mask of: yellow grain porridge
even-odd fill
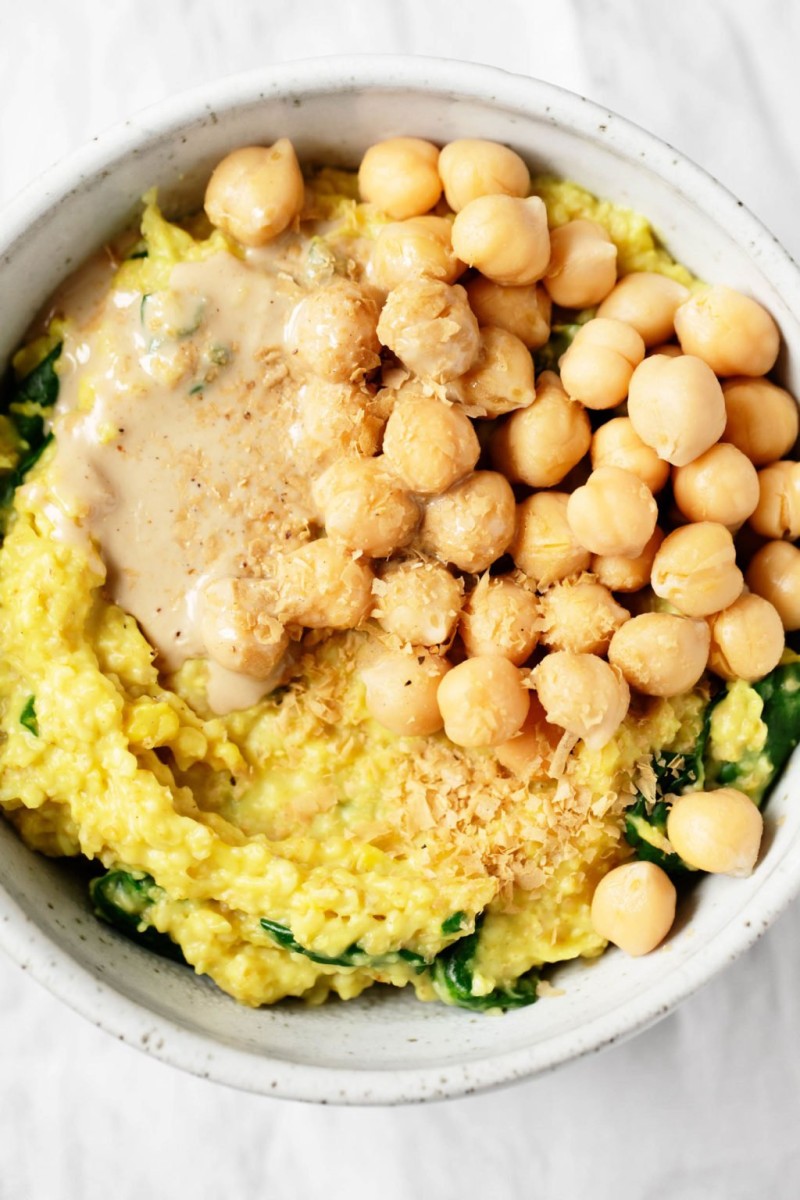
[[[93,911],[147,948],[185,962],[245,1005],[354,996],[376,983],[412,988],[418,997],[488,1012],[532,1003],[545,968],[616,945],[634,956],[654,950],[669,933],[681,892],[703,871],[745,876],[755,868],[763,829],[759,806],[800,736],[800,661],[785,639],[800,627],[800,465],[791,458],[798,430],[796,401],[769,378],[780,345],[777,327],[759,303],[722,285],[704,286],[659,245],[646,219],[565,181],[533,177],[513,149],[469,138],[440,147],[408,136],[370,146],[357,172],[300,166],[290,141],[235,149],[212,172],[202,211],[169,221],[150,192],[138,229],[104,248],[56,291],[13,361],[0,419],[4,538],[0,558],[0,805],[27,845],[42,854],[88,859]]]

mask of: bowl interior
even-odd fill
[[[187,970],[154,958],[96,922],[88,909],[85,887],[68,867],[28,853],[8,826],[0,821],[0,942],[59,995],[116,1034],[191,1070],[251,1089],[311,1099],[366,1101],[413,1099],[456,1093],[529,1074],[628,1033],[654,1019],[744,948],[792,895],[800,880],[800,811],[788,803],[791,786],[800,784],[800,760],[795,761],[770,799],[764,857],[752,879],[704,879],[665,948],[640,961],[613,952],[594,963],[564,966],[551,980],[565,993],[499,1019],[469,1014],[377,989],[357,1001],[311,1009],[295,1003],[257,1012],[242,1008]],[[700,276],[741,288],[762,300],[781,326],[785,344],[780,371],[787,386],[800,391],[800,328],[797,272],[772,240],[723,190],[669,148],[603,111],[546,85],[463,64],[321,60],[219,85],[203,97],[189,96],[155,117],[147,113],[55,173],[13,205],[0,232],[4,292],[16,300],[0,331],[0,363],[5,362],[38,307],[61,277],[132,216],[142,191],[157,183],[168,208],[195,204],[212,165],[233,146],[289,136],[303,159],[354,165],[372,140],[409,132],[441,143],[459,136],[484,136],[508,143],[524,155],[533,169],[566,177],[647,215],[669,250]]]

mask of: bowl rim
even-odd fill
[[[611,1011],[537,1045],[487,1055],[469,1064],[385,1070],[311,1066],[249,1053],[188,1030],[119,993],[62,949],[0,886],[0,948],[59,999],[114,1037],[187,1072],[247,1091],[289,1099],[356,1105],[414,1102],[465,1095],[522,1080],[633,1035],[666,1014],[747,949],[800,891],[800,847],[798,843],[765,873],[744,915],[737,912],[711,942],[697,947],[684,966]],[[515,110],[523,117],[532,112],[587,139],[605,144],[619,156],[646,168],[709,213],[743,247],[791,308],[800,313],[800,271],[777,239],[729,190],[680,151],[607,108],[549,82],[474,63],[424,56],[356,55],[303,59],[224,77],[163,100],[111,127],[36,178],[0,209],[0,256],[47,217],[60,200],[86,187],[143,144],[169,139],[178,129],[226,109],[284,95],[329,94],[354,90],[389,91],[404,87],[439,96],[465,97]]]

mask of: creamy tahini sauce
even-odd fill
[[[96,544],[107,570],[106,590],[112,599],[135,617],[158,654],[158,665],[167,673],[205,652],[198,621],[198,598],[205,584],[218,577],[262,574],[277,546],[286,551],[308,539],[310,471],[298,432],[296,400],[299,384],[291,375],[284,348],[284,328],[304,289],[289,275],[221,253],[201,262],[182,263],[173,269],[168,290],[143,299],[141,293],[112,290],[100,305],[67,306],[74,323],[61,355],[61,385],[54,426],[57,450],[51,473],[52,493],[68,518],[66,525]],[[270,685],[209,665],[209,704],[219,712],[255,702]]]

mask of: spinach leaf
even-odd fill
[[[710,699],[704,710],[701,728],[694,746],[690,751],[681,752],[660,750],[653,755],[651,763],[656,779],[655,801],[650,804],[640,792],[635,802],[625,810],[625,839],[636,852],[636,858],[655,863],[671,875],[680,876],[694,870],[678,855],[665,847],[667,820],[671,806],[668,796],[679,795],[702,786],[705,780],[705,754],[710,733],[711,716],[716,705],[725,693],[722,691]]]
[[[13,413],[13,406],[29,403],[45,407],[52,407],[58,398],[59,390],[59,380],[55,370],[55,364],[62,351],[62,343],[58,343],[41,362],[18,383],[11,396],[9,408]]]
[[[690,751],[680,753],[675,751],[659,751],[653,756],[652,764],[656,777],[656,790],[657,798],[670,794],[680,794],[692,788],[702,787],[705,780],[705,755],[710,734],[711,719],[714,708],[726,693],[723,689],[710,699],[705,708],[701,728],[694,746]]]
[[[785,765],[800,740],[800,663],[793,662],[780,665],[761,681],[753,685],[754,689],[761,697],[764,703],[762,718],[768,730],[764,751],[768,756],[772,765],[772,782]]]
[[[662,839],[666,840],[666,824],[671,804],[661,799],[650,807],[643,796],[639,793],[636,802],[625,810],[625,837],[629,844],[635,851],[638,859],[654,863],[671,875],[681,875],[693,870],[676,852],[667,850],[661,843]]]
[[[96,915],[113,926],[126,937],[147,949],[163,957],[182,963],[186,961],[180,948],[169,936],[146,924],[146,912],[163,893],[151,876],[141,871],[129,871],[122,868],[114,868],[91,881],[89,887],[90,895]]]
[[[57,399],[59,390],[59,380],[55,370],[55,364],[63,349],[60,342],[45,358],[14,387],[2,406],[2,411],[7,413],[26,448],[15,468],[0,479],[0,510],[10,506],[15,491],[31,468],[35,465],[52,439],[52,433],[45,433],[44,416],[47,409],[51,408]]]
[[[448,936],[462,931],[468,923],[467,914],[459,910],[454,913],[443,922],[441,926],[441,931],[443,935]]]
[[[30,446],[39,444],[44,438],[44,421],[40,412],[14,412],[9,414],[20,437]]]
[[[457,941],[436,956],[432,969],[432,982],[437,995],[446,1003],[477,1012],[482,1012],[494,1009],[508,1010],[526,1006],[535,1002],[537,998],[538,973],[531,971],[521,976],[507,988],[496,988],[486,995],[478,995],[473,991],[474,979],[474,961],[479,941],[480,921],[475,932]]]
[[[13,473],[21,484],[25,476],[32,468],[41,457],[45,450],[53,440],[53,434],[49,431],[38,444],[32,447],[29,451],[22,459],[15,469]]]
[[[0,480],[0,510],[12,502],[15,490],[24,481],[24,477],[40,458],[44,451],[53,439],[52,433],[48,433],[38,445],[30,450],[20,461],[15,468]]]
[[[27,700],[21,711],[18,722],[32,734],[37,737],[39,736],[38,722],[35,707],[35,698],[32,694]]]
[[[763,701],[761,719],[768,728],[765,743],[760,756],[751,756],[741,762],[722,762],[717,771],[717,782],[726,786],[740,787],[760,804],[774,784],[800,740],[800,662],[779,664],[768,676],[751,686]],[[753,758],[762,756],[766,759],[767,769],[757,788],[745,786],[747,776],[753,768]]]
[[[416,953],[402,948],[379,956],[370,956],[355,942],[338,956],[328,956],[308,949],[300,945],[287,927],[262,917],[260,924],[279,946],[291,952],[300,954],[319,964],[351,968],[378,968],[402,962],[406,962],[414,966],[421,973],[428,965],[423,957]]]

